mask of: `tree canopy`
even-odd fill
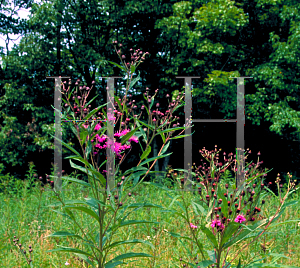
[[[272,136],[276,141],[282,139],[290,144],[289,150],[295,163],[299,162],[300,119],[299,104],[299,69],[300,65],[299,56],[299,2],[290,0],[242,0],[230,1],[226,0],[196,1],[116,1],[112,0],[100,1],[55,1],[51,0],[38,4],[27,1],[27,7],[31,7],[31,15],[29,20],[20,22],[8,19],[1,10],[1,22],[9,31],[24,32],[20,44],[5,54],[2,49],[2,65],[0,69],[1,81],[0,150],[1,162],[10,170],[15,166],[27,168],[27,161],[43,150],[48,163],[53,156],[53,141],[48,133],[54,134],[54,117],[52,108],[54,97],[54,81],[45,78],[54,75],[70,76],[73,81],[78,78],[90,85],[94,79],[97,85],[91,97],[100,94],[94,106],[103,104],[106,99],[106,80],[99,77],[122,76],[119,70],[108,64],[107,60],[120,62],[111,44],[114,39],[123,44],[124,55],[129,58],[129,48],[135,48],[151,54],[146,63],[140,66],[141,80],[133,90],[139,96],[148,86],[151,96],[158,87],[157,99],[162,109],[166,109],[168,104],[165,95],[176,90],[183,91],[183,79],[176,79],[175,76],[200,76],[200,79],[193,79],[193,118],[236,118],[236,80],[228,77],[250,76],[254,79],[245,79],[245,105],[246,125],[251,126],[261,133]],[[76,140],[64,125],[63,138],[76,146]],[[263,143],[254,139],[248,143],[265,147]],[[183,145],[183,140],[174,140],[175,145]],[[213,127],[198,129],[202,134]],[[207,140],[207,144],[215,144],[215,140]],[[184,110],[181,109],[179,116],[184,117]],[[124,81],[119,79],[121,88]],[[230,143],[230,147],[234,148],[235,144]]]

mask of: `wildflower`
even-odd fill
[[[246,221],[246,220],[243,215],[238,215],[234,221],[239,223],[243,223],[242,222]]]
[[[191,228],[196,229],[198,227],[196,226],[191,223],[190,224]]]
[[[70,265],[70,263],[66,262],[65,265]]]

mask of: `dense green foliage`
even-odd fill
[[[236,80],[227,77],[250,76],[254,79],[245,79],[246,124],[262,125],[270,136],[273,131],[278,137],[288,141],[295,140],[300,132],[299,111],[299,42],[300,36],[299,25],[299,16],[300,2],[289,0],[243,0],[231,1],[223,0],[201,1],[81,1],[72,2],[64,1],[46,1],[42,4],[26,3],[31,9],[30,19],[26,22],[18,22],[6,17],[3,12],[6,2],[1,5],[1,24],[6,26],[6,31],[24,34],[20,44],[7,53],[2,52],[2,65],[0,69],[0,137],[0,155],[2,165],[6,167],[5,172],[18,170],[17,174],[23,174],[30,160],[45,159],[42,170],[49,170],[53,152],[53,142],[49,135],[54,133],[54,117],[52,109],[54,94],[53,87],[54,81],[44,77],[57,75],[70,76],[73,81],[78,78],[82,79],[89,85],[94,79],[97,86],[92,96],[99,94],[95,107],[106,100],[106,80],[99,78],[105,76],[123,76],[105,60],[119,62],[111,44],[114,39],[123,44],[123,51],[128,59],[130,47],[151,53],[146,63],[141,65],[141,83],[133,91],[138,96],[148,86],[152,95],[155,89],[159,88],[158,99],[163,110],[167,105],[165,95],[177,89],[182,89],[184,79],[176,79],[175,76],[200,76],[200,79],[193,79],[193,118],[234,118],[236,107]],[[70,130],[63,125],[63,139],[71,142],[80,150],[75,138],[71,134]],[[294,164],[299,161],[299,140],[289,153],[295,157]],[[184,141],[174,141],[176,146]],[[121,83],[116,92],[120,94]],[[182,108],[179,115],[185,116]]]

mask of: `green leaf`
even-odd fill
[[[172,200],[169,206],[168,207],[169,210],[172,206],[175,201],[176,203],[176,199],[179,197],[181,197],[181,195],[176,195]]]
[[[97,95],[87,103],[86,102],[85,107],[87,107],[92,101],[96,99],[99,95]],[[106,105],[105,103],[104,105]]]
[[[60,142],[69,149],[73,152],[80,157],[80,155],[77,151],[67,144],[61,140],[54,136],[50,134],[49,135],[54,138]]]
[[[117,96],[115,96],[115,100],[117,103],[119,107],[119,110],[122,111],[122,107],[123,108],[120,101],[119,102],[119,97]],[[126,105],[125,106],[126,115],[128,113]]]
[[[238,262],[237,268],[241,268],[241,260],[239,258],[239,264]]]
[[[197,267],[201,266],[199,267],[201,268],[205,268],[213,264],[214,264],[214,262],[210,260],[203,260],[205,261],[201,261],[201,262],[197,264]]]
[[[141,172],[137,172],[131,175],[130,178],[132,181],[133,179],[133,186],[134,186],[138,183],[140,176],[141,176],[147,172],[145,171],[139,171]]]
[[[205,226],[201,225],[201,229],[206,236],[216,249],[218,248],[217,240],[216,239],[212,232],[207,228]]]
[[[121,241],[115,242],[108,246],[104,248],[103,247],[103,251],[107,249],[110,249],[117,246],[125,244],[134,243],[141,243],[151,246],[152,249],[156,249],[155,248],[150,242],[140,239],[133,239],[131,240]]]
[[[50,209],[53,211],[61,215],[70,219],[71,220],[73,220],[69,215],[58,210]]]
[[[246,229],[241,232],[238,236],[233,238],[228,242],[224,244],[223,249],[225,249],[246,239],[248,239],[254,236],[257,236],[257,234],[249,234],[251,233],[267,224],[273,217],[274,216],[272,216],[267,219],[262,219],[264,220],[259,221],[252,226],[247,226],[243,224],[240,224]],[[283,208],[273,220],[273,222],[276,221],[277,218],[280,217],[284,210]]]
[[[143,170],[147,171],[149,170],[145,167],[139,166],[135,167],[132,167],[134,168],[128,169],[125,173],[124,171],[123,175],[126,175],[132,172],[139,171],[139,170]]]
[[[116,66],[125,72],[127,72],[127,69],[126,68],[121,66],[118,64],[114,62],[108,61],[110,63]]]
[[[154,256],[144,253],[126,253],[121,255],[120,255],[111,260],[105,264],[105,268],[111,268],[111,266],[108,266],[109,265],[112,263],[125,259],[139,257],[152,257]],[[112,266],[112,268],[113,267],[115,266]]]
[[[88,173],[89,176],[90,174],[91,178],[93,174],[92,173],[89,169],[83,167],[75,164],[70,160],[70,163],[71,167],[79,170],[86,174],[87,171]],[[76,160],[78,160],[77,158]]]
[[[75,217],[73,213],[72,214],[72,210],[71,212],[68,208],[63,207],[64,211],[69,215],[71,219],[75,222]]]
[[[150,111],[154,103],[154,96],[151,97],[151,102],[149,108]]]
[[[75,234],[64,231],[59,231],[57,232],[56,232],[47,236],[46,236],[43,238],[50,237],[62,237],[71,236],[82,239],[82,240],[86,240],[84,239],[80,236]]]
[[[120,261],[116,261],[118,262],[110,262],[105,264],[105,268],[113,268],[119,265],[124,264],[128,264]]]
[[[102,206],[108,206],[108,205],[101,201],[91,197],[87,198],[83,198],[86,200],[86,204],[87,204],[91,207],[97,209],[98,209],[98,204],[100,204]]]
[[[137,120],[135,121],[138,122],[150,129],[154,131],[155,127],[156,126],[150,125],[149,125],[136,118],[133,119]],[[132,116],[129,117],[133,118]]]
[[[84,120],[88,120],[96,113],[103,107],[107,105],[109,103],[105,103],[105,104],[98,107],[94,109],[88,114],[87,115],[87,116],[82,119]]]
[[[172,131],[180,130],[181,129],[185,129],[185,127],[174,127],[176,128],[172,128],[161,131],[156,134],[156,135],[162,133],[168,133]],[[192,135],[191,133],[190,135]]]
[[[89,264],[94,268],[96,268],[96,266],[89,260],[87,256],[84,255],[79,253],[73,253],[76,255],[80,258],[82,259]]]
[[[193,201],[192,202],[192,206],[194,210],[195,214],[201,216],[201,214],[204,215],[208,214],[207,213],[207,211],[199,204]]]
[[[93,146],[90,140],[88,140],[88,144],[86,150],[86,155],[85,153],[86,158],[87,160],[89,156],[92,151],[92,146]]]
[[[138,75],[135,79],[132,80],[129,86],[129,92],[130,90],[136,83],[137,82],[140,80],[140,71]],[[130,67],[135,69],[135,67],[134,66]]]
[[[126,135],[121,138],[121,143],[122,145],[132,137],[134,133],[139,129],[137,128],[133,130],[132,131],[127,133]]]
[[[168,142],[163,148],[161,152],[161,155],[163,155],[167,150],[170,144],[170,142]],[[165,141],[164,140],[164,142],[165,142]]]
[[[148,159],[140,164],[141,166],[156,159],[159,159],[167,156],[172,154],[173,153],[169,153],[169,154],[157,156],[158,157],[153,157],[149,159]]]
[[[133,65],[132,64],[130,72],[133,74],[135,71],[136,67]]]
[[[151,146],[149,145],[143,153],[141,157],[141,160],[146,159],[144,158],[148,158],[146,157],[150,154],[151,150]]]
[[[81,127],[80,136],[80,143],[82,147],[83,145],[86,141],[86,139],[88,135],[88,131],[87,130],[83,128],[83,130]]]
[[[92,217],[98,221],[100,225],[100,220],[98,215],[92,210],[86,207],[80,206],[67,206],[64,208],[73,209],[79,210],[83,212],[84,212]]]
[[[163,133],[160,133],[160,134],[162,138],[164,144],[166,140],[166,139]]]
[[[189,134],[181,135],[170,138],[170,140],[174,139],[178,139],[186,137],[192,135],[195,131],[191,134]]]
[[[90,187],[92,186],[88,183],[82,180],[81,180],[74,178],[63,176],[60,178],[63,180],[74,182],[80,184],[84,186]],[[49,177],[57,177],[55,176],[49,175]]]
[[[223,246],[232,236],[237,230],[240,226],[238,223],[234,222],[230,222],[226,228],[223,235],[222,241],[220,246],[223,247]]]
[[[60,246],[60,248],[46,251],[47,252],[56,252],[60,251],[61,252],[66,252],[77,253],[82,254],[93,258],[95,257],[91,254],[81,250],[69,247]]]
[[[74,159],[79,161],[87,166],[87,167],[91,167],[91,164],[86,161],[85,159],[80,156],[67,156],[69,157],[65,157],[65,159]]]

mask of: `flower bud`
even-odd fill
[[[262,200],[262,204],[265,204],[265,200]]]
[[[225,184],[225,188],[228,189],[229,185],[227,184]]]
[[[218,202],[218,204],[221,204],[222,203],[222,199],[219,199]]]

